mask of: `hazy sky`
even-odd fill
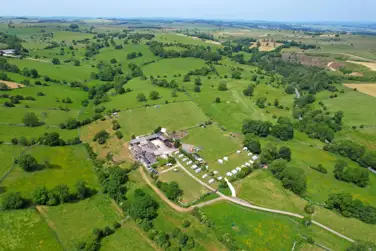
[[[376,0],[265,0],[156,0],[62,0],[58,1],[54,0],[1,0],[0,15],[5,16],[57,16],[102,17],[158,17],[224,19],[263,20],[286,21],[376,21]]]

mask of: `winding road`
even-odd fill
[[[177,160],[177,163],[181,169],[187,173],[191,177],[199,183],[211,191],[217,193],[220,197],[212,201],[205,202],[188,208],[182,208],[178,206],[173,203],[157,188],[152,184],[144,172],[143,168],[140,168],[140,171],[143,177],[148,184],[162,199],[168,203],[171,207],[180,212],[187,212],[191,211],[195,207],[200,207],[208,205],[218,201],[222,199],[227,201],[238,205],[256,210],[273,213],[285,215],[301,219],[305,216],[294,213],[286,211],[279,210],[256,206],[244,200],[238,198],[232,197],[227,196],[218,191],[207,184],[198,178],[190,172]],[[312,220],[312,224],[316,225],[344,239],[350,242],[355,242],[354,240],[326,226],[316,221]]]

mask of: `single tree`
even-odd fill
[[[23,119],[23,123],[27,126],[34,127],[40,125],[40,123],[36,115],[34,115],[36,114],[32,112],[28,112],[24,115]]]

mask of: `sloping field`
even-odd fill
[[[352,61],[348,60],[347,62],[351,63],[356,64],[362,65],[368,68],[373,71],[376,71],[376,63],[364,62],[356,61]]]
[[[368,94],[368,95],[376,97],[376,84],[344,84],[346,87],[354,89],[355,88],[359,91],[363,93]],[[375,65],[376,67],[376,64]]]

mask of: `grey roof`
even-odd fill
[[[161,135],[161,133],[155,133],[157,134],[147,135],[149,136],[144,136],[131,140],[130,143],[131,145],[136,144],[138,144],[144,141],[148,141],[152,140],[156,138],[159,138]]]

